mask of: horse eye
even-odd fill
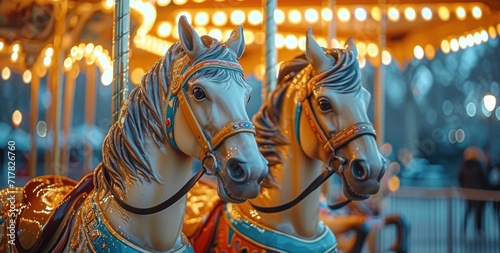
[[[248,97],[247,103],[249,103],[252,97],[251,93]]]
[[[206,98],[205,93],[203,89],[198,87],[197,87],[193,88],[193,89],[192,93],[195,99],[200,100]]]
[[[323,111],[328,111],[332,109],[330,103],[325,99],[320,99],[318,102],[319,108]]]

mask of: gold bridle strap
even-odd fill
[[[200,160],[204,158],[207,154],[217,148],[226,139],[238,133],[247,132],[251,133],[255,135],[255,130],[252,122],[247,120],[236,120],[229,123],[216,133],[211,140],[208,140],[205,134],[202,130],[188,102],[187,101],[185,91],[181,88],[185,83],[189,81],[190,77],[197,72],[203,69],[208,68],[225,69],[237,71],[243,73],[243,70],[239,64],[234,62],[219,60],[207,60],[190,67],[182,74],[182,81],[178,79],[174,81],[175,83],[172,87],[172,94],[178,96],[179,106],[195,137],[201,148],[199,156]],[[188,62],[180,60],[184,64]],[[183,67],[181,63],[181,68]]]

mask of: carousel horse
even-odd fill
[[[188,209],[186,214],[184,231],[198,252],[337,252],[337,242],[333,232],[319,220],[320,192],[319,185],[335,172],[343,180],[343,193],[349,200],[364,200],[379,190],[379,183],[385,172],[385,160],[378,151],[375,139],[375,132],[366,112],[370,96],[369,92],[362,87],[356,48],[351,39],[347,44],[347,49],[324,49],[318,45],[310,29],[307,33],[306,54],[282,64],[279,74],[277,88],[270,93],[268,99],[253,119],[257,131],[256,139],[262,153],[269,163],[269,174],[263,182],[259,197],[240,204],[225,203],[214,197],[209,197],[210,204],[204,204],[200,196],[202,192],[210,196],[209,186],[199,186],[202,190],[195,189],[188,194]],[[323,170],[323,164],[329,165]]]
[[[240,203],[259,194],[260,184],[267,174],[267,162],[259,151],[255,138],[255,129],[245,109],[252,88],[244,81],[243,71],[238,61],[244,50],[243,31],[241,25],[235,29],[228,40],[223,43],[209,36],[199,36],[183,16],[179,19],[179,31],[180,41],[171,46],[168,51],[143,77],[140,85],[133,90],[121,109],[119,120],[111,128],[103,144],[103,159],[93,173],[84,177],[79,183],[60,176],[44,176],[33,179],[23,188],[6,189],[1,192],[2,205],[1,210],[2,252],[193,252],[192,247],[182,232],[187,192],[204,173],[215,175],[217,179],[219,197],[224,201]],[[191,177],[193,158],[203,161],[204,169]],[[15,198],[22,196],[22,200],[16,203]]]

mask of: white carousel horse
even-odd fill
[[[91,175],[86,176],[78,183],[60,176],[43,176],[32,180],[24,188],[6,189],[1,192],[1,238],[2,252],[181,252],[192,252],[193,249],[182,233],[183,220],[186,202],[185,194],[205,172],[215,175],[218,181],[217,194],[225,201],[240,203],[259,194],[261,181],[267,176],[267,162],[260,153],[254,137],[255,131],[245,109],[251,90],[250,86],[244,81],[242,69],[238,61],[244,50],[244,41],[242,27],[237,27],[225,43],[208,36],[200,37],[183,16],[179,19],[180,43],[173,44],[168,51],[143,77],[139,86],[134,89],[121,109],[119,121],[112,126],[103,144],[103,160]],[[193,158],[202,160],[205,168],[190,178]],[[24,197],[20,202],[11,201],[11,196]],[[15,225],[15,229],[10,229],[11,223]]]
[[[278,87],[270,94],[268,99],[253,119],[257,133],[256,137],[260,150],[269,162],[269,175],[263,182],[260,195],[256,198],[240,204],[225,203],[214,200],[212,206],[216,210],[208,215],[205,223],[194,230],[190,217],[186,218],[185,232],[193,243],[196,252],[204,252],[210,250],[216,252],[337,252],[336,238],[329,228],[322,223],[319,218],[320,184],[335,172],[342,178],[344,195],[351,200],[364,200],[379,190],[379,183],[385,171],[385,162],[376,145],[375,132],[366,113],[371,95],[362,86],[356,48],[351,40],[347,45],[347,49],[323,49],[316,43],[310,29],[307,34],[306,54],[284,63],[281,68],[278,79]],[[197,204],[190,198],[197,198],[198,192],[189,195],[188,203]],[[323,171],[322,164],[328,164],[327,168]],[[213,235],[208,235],[207,231],[215,231]],[[194,211],[188,210],[187,214],[194,214]]]

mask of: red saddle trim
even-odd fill
[[[193,236],[189,238],[190,242],[193,247],[195,252],[208,252],[211,247],[215,237],[216,232],[215,230],[224,207],[224,201],[219,201],[215,206],[215,207],[208,217],[206,222],[195,232]]]

